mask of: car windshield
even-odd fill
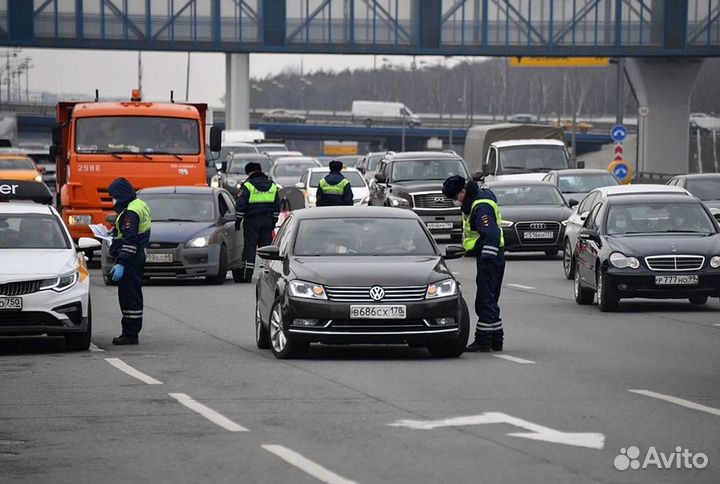
[[[350,181],[351,186],[356,187],[365,187],[366,185],[364,178],[356,171],[346,171],[341,174]],[[321,179],[328,175],[329,172],[325,172],[313,171],[310,180],[309,186],[313,188],[317,187]]]
[[[469,177],[461,159],[424,159],[422,160],[396,160],[392,165],[392,181],[396,182],[422,180],[444,180],[451,176],[458,175],[468,179]]]
[[[699,203],[666,203],[647,203],[611,205],[607,217],[607,235],[622,235],[660,233],[691,233],[710,234],[716,232],[710,217]]]
[[[225,161],[231,159],[233,154],[246,154],[244,153],[256,154],[258,153],[254,145],[248,144],[246,145],[241,145],[223,146],[217,158],[218,161]]]
[[[21,214],[0,214],[0,249],[70,249],[69,243],[58,219],[52,215],[23,213]]]
[[[497,198],[499,206],[540,205],[546,205],[559,206],[565,203],[563,197],[554,186],[513,186],[511,187],[492,187],[491,189]]]
[[[261,158],[235,159],[228,161],[227,174],[245,174],[245,167],[248,163],[253,162],[259,163],[261,165],[261,169],[265,174],[271,168],[272,164],[272,160],[266,157]]]
[[[504,147],[499,150],[500,162],[502,169],[507,172],[546,171],[558,169],[566,169],[568,163],[565,149],[561,146],[547,145],[539,145],[529,146]]]
[[[318,167],[316,163],[308,161],[303,162],[286,162],[277,164],[273,167],[273,171],[272,175],[278,177],[301,177],[308,168]]]
[[[713,178],[711,179],[689,179],[687,185],[687,190],[696,197],[704,201],[716,200],[720,200],[720,178]]]
[[[141,194],[140,197],[149,205],[153,222],[173,221],[184,222],[209,222],[214,220],[215,213],[214,208],[214,200],[211,194],[200,194],[196,195],[167,193],[168,194]]]
[[[333,218],[331,219],[310,219],[300,221],[294,247],[294,255],[299,256],[399,256],[403,255],[422,256],[432,256],[436,253],[431,241],[418,220],[412,219],[382,218]]]
[[[596,174],[585,174],[563,175],[559,176],[558,189],[563,193],[584,193],[589,192],[597,188],[608,186],[619,185],[618,181],[614,176],[609,173],[600,173]]]
[[[369,172],[374,172],[380,160],[382,160],[385,155],[384,152],[383,154],[371,155],[369,156],[366,170]]]
[[[4,159],[0,159],[0,170],[34,170],[35,168],[30,160],[26,158],[6,158]]]
[[[160,117],[136,116],[109,117],[79,118],[76,123],[76,143],[75,148],[77,153],[105,153],[109,152],[124,153],[137,153],[152,154],[153,152],[164,153],[196,155],[200,153],[200,139],[198,121],[191,119]]]

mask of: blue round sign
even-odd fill
[[[625,179],[628,175],[629,169],[627,165],[623,163],[618,163],[613,169],[613,174],[620,180],[621,180]]]
[[[617,142],[621,142],[625,140],[627,136],[627,129],[622,125],[614,125],[611,130],[611,137],[613,141]]]

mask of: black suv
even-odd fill
[[[463,159],[454,152],[429,152],[388,152],[379,163],[375,177],[375,182],[370,185],[370,205],[411,209],[419,215],[433,235],[450,235],[454,241],[459,241],[462,236],[461,208],[454,206],[453,201],[442,194],[442,184],[448,176],[459,175],[469,180],[471,178]]]

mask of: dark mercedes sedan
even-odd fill
[[[416,214],[407,210],[378,207],[323,207],[294,211],[283,223],[272,245],[260,248],[257,255],[265,261],[257,283],[255,324],[257,348],[270,348],[278,359],[301,356],[311,343],[338,344],[407,344],[426,347],[435,357],[458,357],[464,352],[469,333],[469,314],[458,283],[443,260],[463,256],[462,247],[448,247],[445,255],[441,254],[430,233]]]
[[[577,304],[592,304],[596,292],[600,311],[615,311],[621,298],[689,299],[692,304],[705,304],[709,297],[720,297],[720,228],[705,205],[698,198],[663,195],[629,194],[610,198],[598,204],[591,210],[578,234],[575,251],[574,293]]]
[[[572,210],[556,187],[546,182],[530,180],[521,181],[488,183],[488,185],[496,195],[502,218],[502,225],[505,242],[505,251],[520,252],[540,251],[549,256],[555,256],[562,248],[566,221],[571,214]]]

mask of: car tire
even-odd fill
[[[618,307],[619,299],[614,290],[610,288],[609,281],[609,276],[598,269],[596,277],[596,285],[597,291],[598,307],[601,312],[612,312],[616,311]]]
[[[274,356],[278,359],[288,359],[297,358],[303,355],[308,348],[308,344],[295,341],[287,337],[282,311],[282,297],[278,297],[274,302],[271,310],[269,324],[269,332],[270,348]]]
[[[427,348],[431,355],[436,358],[456,358],[460,356],[464,353],[468,343],[470,328],[470,317],[468,307],[461,295],[460,299],[459,326],[460,331],[457,338],[453,340],[441,343],[430,345]]]
[[[92,309],[90,296],[88,296],[88,305],[87,328],[85,332],[65,335],[64,342],[66,350],[71,351],[87,351],[90,347],[92,332]]]
[[[545,250],[544,252],[546,256],[551,257],[556,257],[559,252],[559,250]]]
[[[594,297],[594,291],[590,289],[582,287],[579,272],[577,268],[576,262],[575,264],[576,269],[574,275],[574,294],[576,303],[580,305],[589,305],[593,303]]]
[[[564,245],[563,254],[563,266],[564,272],[566,279],[570,280],[574,279],[575,266],[575,262],[572,254],[570,242],[569,240],[566,240]]]
[[[225,283],[226,278],[228,269],[228,263],[227,250],[225,245],[221,245],[220,253],[219,254],[218,273],[213,276],[206,276],[206,281],[211,284],[217,285],[221,285]]]
[[[258,349],[270,349],[269,333],[268,329],[263,324],[259,310],[259,306],[256,294],[255,321],[255,325],[256,345]]]
[[[706,304],[709,298],[708,296],[693,296],[689,298],[689,302],[694,305],[702,305]]]

